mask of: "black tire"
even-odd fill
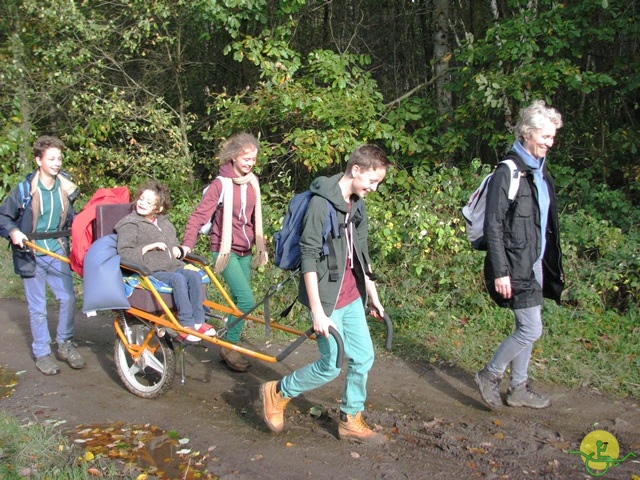
[[[175,352],[167,339],[159,337],[155,334],[137,364],[118,335],[114,346],[114,355],[117,371],[120,378],[130,392],[140,397],[149,399],[161,396],[169,390],[175,375]],[[149,333],[153,329],[148,323],[131,316],[127,316],[119,321],[122,330],[130,345],[141,345]]]

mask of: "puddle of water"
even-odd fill
[[[111,425],[80,425],[66,434],[74,444],[84,449],[84,459],[89,464],[96,459],[108,459],[130,468],[134,466],[136,470],[148,474],[150,478],[196,480],[214,480],[218,477],[205,472],[210,452],[193,452],[188,443],[188,439],[180,439],[176,432],[168,432],[152,425],[130,425],[119,422]]]
[[[10,370],[3,366],[0,366],[0,398],[6,398],[12,395],[18,383],[18,377],[17,373]]]

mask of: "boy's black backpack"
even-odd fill
[[[285,270],[294,271],[301,267],[300,239],[303,228],[303,222],[310,200],[314,194],[308,190],[294,196],[289,204],[282,228],[274,234],[275,254],[274,262],[279,267]],[[338,267],[332,239],[340,236],[340,227],[345,225],[338,224],[337,213],[331,202],[325,199],[327,206],[327,214],[322,234],[323,240],[323,255],[328,257],[330,276],[331,281],[337,281],[339,277]],[[357,208],[361,209],[360,201]]]

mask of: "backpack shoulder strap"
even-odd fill
[[[323,235],[331,234],[334,238],[340,236],[339,227],[341,226],[338,221],[337,212],[334,206],[329,200],[325,199],[327,207],[327,214],[323,231]]]
[[[508,166],[510,171],[510,183],[508,192],[508,196],[509,200],[513,201],[515,199],[519,186],[521,175],[521,173],[518,169],[515,163],[511,158],[508,157],[500,162]]]
[[[361,200],[357,202],[356,212],[360,215],[358,215],[358,219],[356,222],[356,217],[355,215],[351,215],[350,221],[353,221],[356,227],[358,227],[364,216],[363,207],[365,202]]]
[[[323,229],[323,241],[327,250],[327,257],[330,281],[339,281],[339,272],[337,258],[333,241],[334,237],[339,237],[339,225],[337,219],[337,212],[329,200],[325,199],[327,207],[327,215]]]
[[[222,186],[219,199],[218,201],[218,205],[222,205],[223,201],[224,194],[227,189],[232,188],[232,179],[227,177],[217,176],[216,179],[220,180]]]
[[[31,186],[29,181],[23,179],[18,185],[21,197],[20,201],[21,203],[21,207],[23,210],[27,208],[31,200],[31,196],[30,189]]]
[[[202,195],[204,196],[207,191],[215,180],[218,179],[220,180],[222,187],[220,193],[219,199],[207,224],[206,224],[201,228],[200,233],[203,234],[208,235],[215,220],[216,215],[218,211],[222,208],[224,200],[223,198],[224,196],[226,182],[224,177],[218,176],[208,186],[203,189]],[[225,179],[230,181],[232,179]]]

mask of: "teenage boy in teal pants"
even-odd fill
[[[381,444],[387,441],[386,435],[370,430],[362,418],[366,396],[367,377],[374,360],[374,350],[366,320],[365,306],[368,297],[376,315],[384,316],[384,310],[379,300],[370,265],[366,211],[363,200],[369,192],[375,191],[386,175],[390,163],[382,150],[373,145],[361,145],[350,155],[345,174],[318,178],[311,184],[312,197],[305,218],[300,242],[302,279],[300,283],[299,300],[310,309],[320,355],[318,360],[277,381],[265,382],[260,388],[265,423],[274,432],[280,432],[284,426],[284,409],[292,398],[328,383],[341,373],[336,366],[337,345],[334,338],[329,335],[329,328],[333,326],[343,339],[345,356],[349,359],[341,407],[338,433],[340,438],[366,443]],[[330,279],[328,256],[322,256],[323,229],[327,213],[327,200],[331,203],[337,212],[339,224],[347,226],[340,228],[340,236],[333,239],[339,277]]]
[[[78,188],[61,169],[64,143],[56,137],[42,136],[35,141],[33,149],[38,169],[31,173],[9,195],[0,206],[0,236],[10,239],[15,272],[22,277],[29,312],[31,329],[33,338],[32,349],[36,362],[36,366],[44,375],[54,375],[61,371],[51,355],[51,339],[47,316],[46,285],[50,288],[60,304],[56,341],[58,345],[58,357],[76,370],[85,367],[85,362],[73,344],[75,300],[74,288],[69,264],[52,256],[27,248],[24,242],[30,238],[40,247],[61,256],[69,255],[69,230],[75,214],[73,203],[78,195]]]

